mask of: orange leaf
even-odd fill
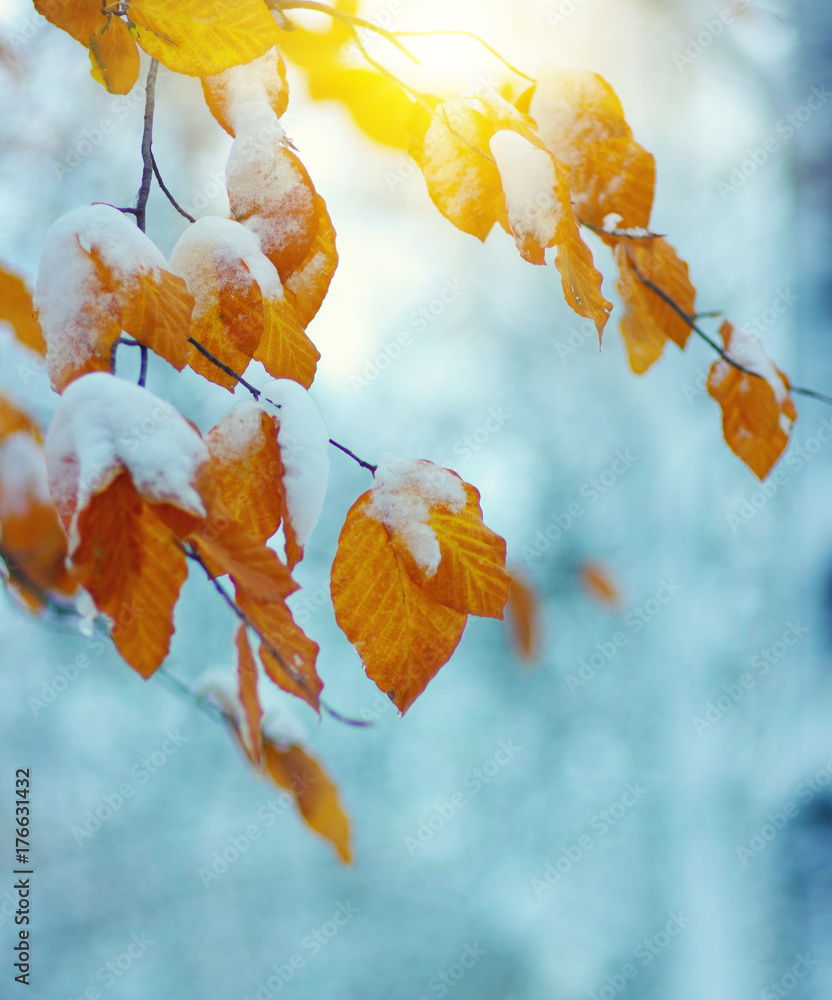
[[[227,511],[229,518],[245,528],[261,541],[270,539],[279,528],[284,506],[282,481],[283,469],[278,448],[276,419],[263,411],[254,402],[240,402],[206,435],[205,440],[212,457],[212,474],[218,493],[218,506]]]
[[[579,568],[579,579],[584,588],[597,600],[601,603],[611,607],[617,606],[620,602],[620,591],[614,579],[608,570],[598,562],[585,562]]]
[[[570,206],[564,213],[557,237],[557,252],[556,265],[562,276],[562,284],[567,304],[579,315],[591,319],[597,327],[600,339],[613,305],[601,293],[602,276],[595,266],[591,252],[581,237],[576,218]],[[564,168],[558,165],[559,178]]]
[[[236,584],[257,595],[257,599],[263,601],[280,601],[290,593],[297,589],[288,569],[274,551],[240,525],[217,514],[199,525],[189,537],[197,546],[201,554],[209,560],[212,568],[218,567],[217,575],[228,573]]]
[[[319,647],[295,623],[290,610],[283,600],[265,602],[256,595],[238,586],[237,591],[237,602],[253,626],[264,639],[259,648],[259,654],[267,675],[285,691],[307,702],[316,712],[320,712],[320,692],[323,686],[315,667]]]
[[[755,374],[742,373],[722,358],[711,367],[707,383],[708,392],[722,407],[724,438],[731,449],[754,473],[760,480],[764,479],[787,446],[792,425],[798,416],[791,397],[788,379],[766,356],[756,338],[742,330],[736,329],[726,320],[720,329],[725,349],[732,359]]]
[[[275,783],[292,794],[307,825],[332,843],[344,863],[351,863],[350,832],[349,820],[340,803],[337,789],[321,765],[300,746],[293,745],[283,748],[266,739],[264,746],[265,766],[268,774]]]
[[[301,326],[294,308],[287,294],[283,299],[263,302],[264,329],[262,337],[254,355],[255,360],[260,361],[268,373],[274,378],[289,378],[308,388],[313,383],[320,354]]]
[[[315,237],[304,259],[286,280],[284,289],[289,300],[293,302],[298,321],[305,329],[317,313],[324,299],[337,266],[338,258],[335,241],[336,235],[324,201],[316,192],[314,202],[318,225]]]
[[[40,432],[34,421],[7,396],[0,392],[0,442],[7,436],[19,431],[25,431],[32,435],[39,442],[41,438]]]
[[[126,23],[120,18],[103,11],[103,4],[98,0],[34,0],[35,7],[39,13],[89,49],[92,76],[112,93],[126,94],[137,80],[139,72],[139,55]]]
[[[113,619],[112,638],[119,651],[131,666],[145,678],[152,676],[167,654],[173,630],[173,611],[187,572],[185,556],[173,543],[170,530],[154,512],[152,506],[143,503],[127,472],[122,472],[101,492],[93,496],[78,518],[79,544],[72,554],[75,575],[92,597],[98,609]]]
[[[108,16],[105,24],[89,37],[88,42],[92,76],[110,92],[114,94],[125,94],[129,92],[138,79],[140,68],[139,51],[126,23],[118,17]]]
[[[540,647],[539,599],[535,591],[525,578],[516,572],[511,572],[511,581],[508,601],[506,607],[511,634],[518,654],[522,659],[532,661],[538,659]]]
[[[484,525],[479,500],[481,495],[473,486],[460,480],[466,499],[465,506],[455,511],[443,505],[431,506],[428,523],[439,543],[440,561],[436,572],[429,576],[424,568],[418,566],[404,541],[394,534],[392,543],[412,579],[429,595],[439,603],[462,613],[502,619],[504,607],[508,598],[511,578],[505,569],[506,544],[503,539]]]
[[[249,759],[255,764],[260,764],[262,755],[261,740],[261,720],[263,713],[257,693],[257,667],[248,640],[245,626],[241,625],[236,633],[238,683],[239,687],[239,700],[243,710],[245,722],[244,734],[241,734],[241,739]]]
[[[272,262],[283,281],[296,270],[306,258],[318,229],[314,187],[301,161],[285,144],[285,136],[275,120],[275,131],[253,137],[241,133],[234,141],[226,169],[226,182],[232,218],[244,223],[259,236],[263,252]]]
[[[431,118],[427,120],[421,107],[416,106],[412,120],[410,154],[423,171],[430,198],[442,214],[459,229],[483,241],[498,220],[503,196],[500,173],[489,152],[489,144],[494,128],[484,103],[457,99],[438,104]]]
[[[272,47],[263,55],[248,63],[231,67],[219,75],[209,76],[202,79],[202,87],[207,106],[218,123],[233,137],[236,127],[244,127],[253,112],[267,122],[269,113],[279,118],[284,114],[288,106],[289,94],[284,61],[276,47]]]
[[[42,605],[44,594],[54,590],[69,594],[76,590],[76,584],[66,569],[67,541],[49,494],[45,456],[38,438],[24,426],[13,430],[3,430],[3,400],[0,396],[0,552],[7,566],[11,580],[29,606],[35,609]]]
[[[540,136],[551,153],[570,167],[572,196],[576,213],[582,222],[602,229],[608,215],[619,216],[621,229],[644,228],[648,227],[654,194],[655,166],[653,157],[636,143],[626,122],[620,102],[609,84],[596,74],[582,70],[548,68],[540,76],[530,101],[530,114],[537,124]]]
[[[57,220],[48,231],[42,251],[34,300],[47,348],[46,361],[53,387],[61,393],[71,381],[86,373],[109,370],[112,345],[124,329],[181,370],[186,355],[192,300],[181,279],[167,272],[165,259],[149,239],[113,207],[99,204],[74,210]]]
[[[413,581],[385,526],[368,513],[372,490],[359,498],[350,510],[341,533],[331,576],[331,587],[336,620],[360,655],[367,674],[404,714],[456,648],[467,621],[467,615],[440,604]]]
[[[682,311],[691,317],[695,316],[695,290],[688,278],[688,265],[679,258],[675,250],[661,236],[648,239],[629,240],[622,238],[615,245],[615,256],[619,271],[617,286],[624,308],[621,327],[631,369],[635,374],[643,374],[661,355],[668,339],[672,340],[680,349],[684,349],[692,328],[653,290],[640,279],[648,279],[675,301]]]
[[[10,324],[16,338],[20,343],[41,355],[46,353],[46,345],[39,327],[34,318],[34,306],[31,294],[22,279],[0,267],[0,320]]]

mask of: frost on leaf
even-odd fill
[[[331,588],[337,622],[359,653],[369,677],[405,712],[456,648],[470,613],[501,618],[509,588],[504,541],[482,524],[477,492],[453,473],[427,462],[390,458],[379,466],[376,486],[360,497],[348,513],[332,569]]]
[[[235,136],[237,132],[269,124],[284,114],[288,105],[289,92],[284,61],[276,47],[272,47],[262,56],[246,64],[234,66],[220,74],[203,78],[202,83],[205,100],[213,116],[230,135]]]
[[[787,446],[792,426],[798,416],[791,397],[788,379],[766,356],[757,338],[725,321],[720,328],[726,354],[753,375],[740,371],[722,358],[711,367],[707,383],[708,392],[722,407],[724,438],[731,449],[761,480],[766,477]]]
[[[289,377],[308,385],[312,382],[320,355],[295,319],[293,306],[286,298],[278,275],[272,262],[262,253],[257,235],[245,226],[233,220],[204,216],[185,231],[172,252],[170,268],[184,280],[195,301],[191,324],[191,336],[212,355],[241,376],[253,358],[259,359],[274,377]],[[206,378],[231,390],[238,382],[208,358],[195,345],[189,345],[188,364]]]
[[[580,220],[601,229],[607,215],[618,214],[623,229],[646,228],[649,224],[654,192],[655,168],[654,158],[636,143],[626,122],[620,102],[609,84],[596,74],[586,71],[545,66],[540,70],[530,104],[530,113],[537,125],[541,138],[552,154],[570,167],[572,196],[576,212]]]
[[[624,311],[620,324],[631,370],[641,375],[660,358],[668,339],[684,350],[692,328],[657,292],[644,283],[643,279],[649,280],[675,302],[682,311],[692,318],[696,313],[695,292],[688,275],[688,266],[661,236],[647,239],[619,239],[615,246],[615,258],[619,273],[617,288],[621,297]]]
[[[38,318],[47,346],[46,363],[53,387],[60,392],[75,378],[91,371],[109,371],[112,346],[124,331],[180,369],[186,364],[189,346],[187,341],[193,301],[182,280],[171,273],[161,253],[150,240],[118,210],[101,204],[73,210],[56,221],[47,232],[41,256],[34,300]]]

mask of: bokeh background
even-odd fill
[[[521,665],[503,623],[471,619],[458,651],[403,720],[380,696],[334,621],[327,581],[341,523],[370,477],[336,452],[323,516],[299,568],[301,621],[322,647],[319,667],[331,705],[376,724],[361,730],[296,709],[311,746],[337,782],[354,826],[356,863],[348,869],[248,767],[221,726],[157,680],[143,681],[107,646],[27,617],[5,594],[0,601],[0,709],[3,770],[0,898],[11,888],[11,774],[19,766],[32,768],[34,801],[33,1000],[75,1000],[95,990],[107,1000],[232,1000],[456,997],[460,1000],[829,998],[832,994],[832,751],[829,664],[832,639],[832,455],[818,434],[829,408],[803,398],[782,486],[743,519],[760,485],[721,440],[721,412],[702,387],[713,353],[695,339],[639,378],[629,373],[613,314],[602,345],[564,305],[557,271],[526,265],[501,231],[480,245],[439,216],[409,158],[362,135],[338,103],[309,101],[302,74],[290,68],[292,98],[285,125],[334,219],[342,262],[311,334],[323,356],[313,391],[332,435],[372,461],[385,451],[442,462],[481,489],[486,522],[507,539],[510,560],[539,592],[544,633],[539,662]],[[689,262],[701,309],[720,309],[740,324],[772,315],[774,301],[795,301],[763,329],[763,346],[796,383],[830,391],[831,100],[787,135],[777,124],[804,105],[813,87],[832,96],[832,14],[827,1],[520,0],[514,3],[405,0],[361,8],[394,28],[464,28],[478,32],[528,72],[543,58],[600,72],[618,92],[636,137],[658,159],[654,224]],[[142,93],[115,99],[90,79],[84,50],[17,0],[0,0],[0,259],[34,281],[43,234],[57,215],[93,200],[129,205],[139,185]],[[200,214],[227,212],[221,180],[230,141],[206,111],[198,82],[160,73],[154,151],[169,187]],[[197,575],[184,589],[168,670],[188,682],[232,662],[233,618]],[[225,391],[152,360],[148,385],[207,431],[232,403]],[[56,401],[46,377],[0,327],[0,384],[47,426]],[[435,72],[453,69],[471,86],[495,65],[460,41],[424,50]],[[128,779],[137,791],[94,835],[79,842],[72,829]],[[147,232],[168,254],[185,225],[155,189]],[[587,560],[602,563],[622,593],[616,608],[592,599],[578,573]],[[254,824],[259,836],[207,887],[198,873]],[[584,685],[568,679],[619,630],[628,640]],[[3,997],[24,993],[11,973],[12,922],[0,905]],[[773,136],[778,148],[737,190],[725,191],[734,169]],[[135,771],[173,729],[184,742],[146,782]],[[80,654],[90,662],[44,709],[33,704]],[[366,367],[405,329],[413,344],[371,380]],[[418,849],[411,840],[456,794],[465,804]],[[575,501],[583,513],[542,553],[534,542]],[[589,486],[622,452],[631,456],[626,471],[592,501]],[[68,171],[68,153],[106,118],[115,127]],[[747,672],[755,681],[727,711],[709,709]],[[449,282],[458,293],[429,324],[416,322]],[[129,969],[105,976],[135,937],[146,943]],[[313,940],[339,909],[353,915],[321,946]],[[673,597],[651,615],[657,590],[672,583]],[[606,253],[594,242],[609,288],[614,280]],[[134,359],[124,353],[118,373],[132,379]],[[561,879],[546,889],[541,882],[560,862]],[[501,744],[517,751],[490,766]],[[472,772],[493,772],[477,791]]]

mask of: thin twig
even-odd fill
[[[629,263],[637,277],[683,319],[699,337],[707,343],[718,353],[720,357],[737,370],[751,376],[764,379],[766,377],[757,372],[746,368],[734,359],[698,326],[694,317],[687,314],[673,299],[651,280],[642,275],[635,263],[628,257]],[[789,386],[790,392],[820,401],[832,405],[832,397],[814,390],[795,386]]]
[[[256,401],[263,400],[279,410],[281,406],[263,395],[262,390],[257,389],[242,376],[219,359],[193,337],[189,337],[189,342],[205,357],[221,370],[234,379],[252,394]],[[354,454],[351,450],[332,439],[328,442],[352,458],[362,467],[370,471],[374,476],[377,466],[365,461]]]
[[[190,222],[193,223],[197,220],[180,206],[162,179],[159,169],[151,149],[151,160],[153,172],[160,188],[176,211]]]
[[[425,31],[397,30],[389,33],[395,38],[404,37],[430,37],[438,35],[465,36],[474,39],[515,74],[534,83],[535,79],[517,68],[509,62],[495,49],[487,43],[479,36],[472,32],[464,30],[444,29]]]
[[[146,210],[149,197],[153,174],[152,151],[152,138],[153,120],[155,108],[155,89],[159,63],[156,59],[152,59],[149,67],[146,84],[146,98],[144,118],[144,126],[141,149],[142,153],[143,167],[142,179],[137,199],[135,212],[138,226],[143,233],[146,229]]]

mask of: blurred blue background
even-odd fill
[[[367,473],[334,451],[326,509],[297,574],[304,590],[292,600],[321,649],[319,668],[331,703],[347,715],[374,718],[372,730],[354,729],[299,709],[311,746],[337,782],[354,826],[356,864],[348,869],[250,769],[223,728],[155,680],[144,682],[108,647],[38,624],[4,596],[0,602],[0,705],[3,775],[0,900],[11,887],[10,777],[15,767],[32,767],[34,804],[33,1000],[74,1000],[95,989],[107,1000],[237,1000],[455,997],[459,1000],[676,1000],[832,997],[832,752],[829,662],[832,639],[832,455],[817,434],[830,410],[803,398],[782,485],[770,498],[722,440],[720,411],[702,387],[713,354],[701,341],[668,353],[642,378],[629,373],[614,313],[602,344],[564,304],[557,271],[525,264],[500,230],[481,246],[438,215],[409,159],[362,136],[338,104],[309,102],[301,75],[290,67],[292,95],[286,128],[331,212],[342,262],[310,334],[323,356],[313,390],[332,435],[371,461],[386,451],[447,464],[480,489],[486,522],[508,540],[509,560],[540,592],[544,633],[541,659],[532,670],[519,663],[504,624],[472,619],[456,654],[402,721],[375,688],[333,620],[328,574],[347,508],[370,484]],[[780,120],[796,114],[814,88],[831,95],[832,15],[827,0],[738,4],[725,0],[522,0],[516,3],[403,1],[361,8],[395,28],[454,27],[476,30],[529,72],[544,57],[600,72],[617,91],[636,137],[658,160],[653,224],[690,264],[700,310],[721,309],[737,323],[760,322],[765,349],[794,382],[830,392],[831,100],[787,136]],[[0,67],[0,258],[33,281],[44,233],[57,215],[92,200],[129,204],[139,186],[142,92],[115,99],[89,78],[86,52],[20,1],[1,0],[2,45],[15,56]],[[222,175],[230,141],[206,111],[198,82],[160,73],[154,152],[169,187],[198,212],[226,213]],[[185,681],[232,662],[233,617],[196,575],[184,588],[168,668]],[[148,385],[207,431],[232,404],[226,391],[152,360]],[[0,328],[0,385],[47,424],[57,400],[31,358]],[[590,559],[604,564],[622,589],[617,609],[598,603],[579,585],[577,568]],[[185,225],[155,189],[147,231],[167,255]],[[72,829],[128,779],[137,793],[80,844]],[[198,873],[253,825],[259,836],[207,887]],[[740,187],[727,191],[733,171],[771,136],[778,147]],[[16,996],[9,957],[15,927],[0,905],[3,996]],[[90,663],[43,709],[33,704],[80,654]],[[539,554],[534,540],[575,502],[583,513]],[[105,119],[116,126],[68,171],[68,152]],[[173,729],[182,744],[146,781],[136,776]],[[413,344],[371,379],[367,369],[405,329]],[[591,485],[624,451],[628,469],[592,501]],[[430,323],[418,319],[450,282],[456,295]],[[599,653],[605,665],[576,685],[580,661]],[[610,290],[615,278],[603,247],[591,244]],[[475,86],[479,67],[466,47],[458,62]],[[772,323],[765,320],[780,295],[797,301]],[[120,374],[132,378],[131,357],[120,356]],[[615,632],[627,640],[607,656]]]

